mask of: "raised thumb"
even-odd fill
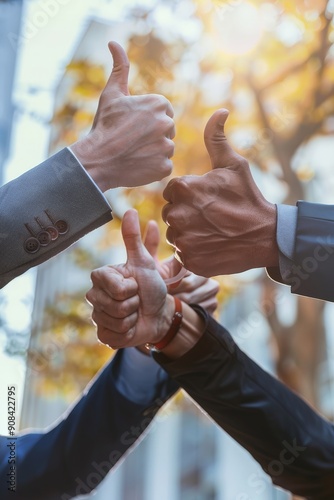
[[[108,80],[104,91],[107,92],[110,98],[115,98],[120,97],[125,95],[129,95],[128,83],[128,79],[130,64],[126,53],[122,47],[116,41],[110,41],[108,45],[109,50],[113,58],[113,67],[112,71]]]
[[[211,116],[206,125],[204,132],[204,141],[211,160],[212,167],[213,169],[226,167],[231,165],[231,162],[239,155],[235,153],[227,141],[225,134],[225,124],[229,114],[227,109],[222,108],[218,110]]]
[[[147,257],[147,252],[142,242],[138,213],[135,209],[130,209],[124,214],[122,222],[122,234],[127,253],[127,263],[135,265],[140,265]]]

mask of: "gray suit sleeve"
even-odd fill
[[[10,281],[30,268],[43,262],[60,252],[89,232],[102,225],[112,219],[111,207],[101,192],[69,149],[65,148],[42,163],[0,188],[0,289]]]

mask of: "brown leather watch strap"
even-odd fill
[[[171,325],[165,336],[156,344],[145,344],[145,347],[149,349],[149,350],[158,351],[158,352],[165,348],[173,339],[177,334],[181,326],[182,321],[183,317],[182,310],[182,302],[178,298],[174,296],[175,311],[173,316]]]

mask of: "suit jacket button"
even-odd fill
[[[60,235],[66,234],[67,233],[69,228],[67,222],[63,220],[58,220],[57,222],[56,220],[55,226],[58,231]]]
[[[35,253],[39,250],[40,246],[40,245],[39,241],[35,238],[34,237],[30,237],[25,241],[24,246],[25,251],[26,251],[29,253]]]
[[[51,242],[51,238],[50,234],[46,231],[42,231],[37,234],[37,238],[41,246],[46,246]]]
[[[51,238],[52,242],[53,241],[57,240],[59,233],[55,226],[47,226],[45,229],[49,234]]]

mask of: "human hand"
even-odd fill
[[[180,300],[188,304],[197,304],[204,308],[212,315],[218,306],[217,295],[219,289],[219,285],[217,281],[213,279],[195,275],[194,273],[188,271],[185,277],[177,283],[167,287],[169,295],[177,296]],[[173,256],[160,262],[158,258],[158,251],[160,240],[160,233],[158,224],[153,220],[148,222],[145,233],[144,244],[156,263],[156,267],[163,279],[167,279],[178,274],[181,267],[181,265]]]
[[[174,144],[172,140],[175,135],[172,106],[164,96],[154,94],[139,96],[129,96],[128,84],[129,62],[125,52],[121,46],[115,42],[109,42],[108,46],[113,58],[113,70],[100,98],[92,129],[88,135],[71,146],[73,152],[102,191],[118,187],[130,187],[148,184],[168,176],[172,170],[172,163],[170,159],[174,152]]]
[[[156,343],[160,341],[170,326],[174,312],[174,303],[172,298],[167,295],[167,288],[156,267],[154,260],[144,246],[141,239],[138,215],[136,211],[131,209],[125,213],[122,223],[122,233],[127,253],[127,263],[114,266],[105,266],[92,272],[91,276],[93,285],[86,295],[87,300],[93,307],[92,319],[97,324],[97,335],[102,342],[115,348],[135,346],[147,343]]]
[[[278,250],[276,240],[276,206],[265,199],[253,180],[247,160],[235,152],[228,143],[224,131],[224,127],[228,114],[228,110],[222,109],[215,112],[207,123],[204,134],[205,143],[211,160],[213,170],[201,176],[185,176],[171,180],[162,194],[168,203],[163,209],[162,217],[167,224],[167,240],[175,249],[175,256],[186,268],[197,274],[208,277],[223,274],[238,273],[252,268],[278,266]]]

